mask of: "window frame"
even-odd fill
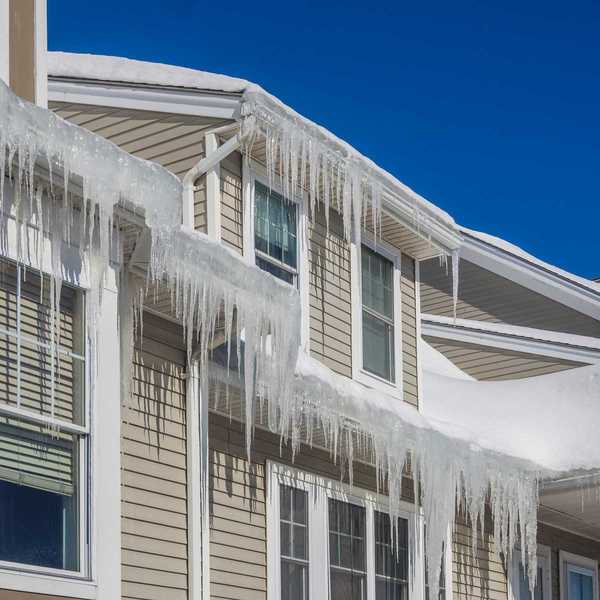
[[[301,342],[304,349],[308,350],[310,337],[309,312],[309,274],[308,251],[308,194],[305,190],[301,193],[295,192],[292,198],[287,198],[283,192],[280,179],[275,176],[270,183],[265,166],[251,158],[243,160],[242,174],[243,186],[243,255],[247,262],[256,266],[255,233],[255,186],[257,182],[283,197],[288,201],[296,205],[296,231],[297,253],[296,282],[292,287],[298,289],[301,300]],[[264,252],[259,252],[258,256],[285,270],[290,271],[289,266],[264,256]]]
[[[33,424],[58,429],[63,432],[75,436],[78,455],[77,479],[78,483],[78,556],[79,570],[61,569],[0,560],[0,588],[5,578],[26,577],[34,581],[36,576],[50,577],[57,582],[63,581],[69,587],[73,581],[87,582],[91,580],[91,548],[90,505],[91,501],[90,468],[92,442],[91,437],[91,372],[90,353],[85,320],[87,299],[86,288],[65,280],[62,285],[76,290],[81,296],[81,308],[83,315],[82,343],[84,354],[80,355],[59,347],[56,352],[83,362],[83,396],[81,400],[82,424],[73,423],[33,412],[20,406],[13,406],[0,403],[0,417],[16,418]],[[18,340],[17,346],[19,349],[21,340],[33,345],[49,349],[50,344],[20,332],[20,324],[18,320],[16,332],[0,327],[0,333]],[[14,264],[17,269],[17,296],[20,292],[20,281],[22,270],[30,271],[43,277],[50,276],[47,272],[5,255],[0,255],[0,260]],[[20,304],[17,300],[17,318],[20,319]],[[70,589],[64,591],[70,597]]]
[[[568,585],[568,575],[571,570],[577,572],[587,575],[591,575],[593,587],[593,600],[597,600],[599,596],[599,577],[598,573],[599,565],[598,561],[591,558],[564,551],[559,549],[559,570],[560,592],[560,600],[569,600]]]
[[[330,589],[329,537],[328,502],[330,498],[365,508],[366,600],[375,600],[375,511],[388,513],[388,498],[384,496],[285,465],[267,460],[266,470],[267,562],[267,597],[277,600],[281,599],[281,572],[279,495],[281,484],[308,492],[308,600],[323,599],[323,588]],[[408,520],[408,547],[422,548],[423,534],[423,512],[413,504],[401,500],[398,517]],[[413,570],[409,564],[409,599],[424,600],[424,561],[421,555]],[[420,537],[419,544],[415,547],[416,535]]]
[[[402,293],[401,286],[402,280],[401,267],[402,251],[380,239],[375,239],[371,233],[363,230],[360,241],[353,239],[351,243],[352,336],[352,368],[353,378],[368,387],[382,391],[403,400],[402,327]],[[394,370],[394,381],[389,381],[365,369],[363,365],[363,313],[362,290],[362,245],[366,247],[391,262],[393,266],[393,292]]]
[[[550,547],[542,544],[537,544],[537,553],[538,567],[542,567],[544,584],[543,590],[542,600],[552,600],[552,586],[551,552]],[[510,575],[508,579],[509,589],[509,597],[513,600],[520,600],[520,588],[519,567],[522,561],[522,553],[520,549],[515,549],[512,554],[512,561],[510,567]]]

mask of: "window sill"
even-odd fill
[[[72,579],[64,577],[19,571],[0,569],[0,590],[8,590],[76,598],[83,600],[95,600],[97,593],[97,585],[93,581]]]
[[[403,400],[402,387],[397,383],[392,383],[361,368],[357,372],[354,379],[360,383],[372,389],[383,392],[400,400]]]

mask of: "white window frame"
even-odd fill
[[[292,198],[287,198],[283,192],[280,180],[276,175],[270,183],[266,168],[258,162],[252,159],[244,160],[243,169],[243,257],[252,265],[256,265],[255,238],[255,185],[257,181],[264,186],[283,197],[297,206],[297,249],[296,286],[300,294],[301,302],[301,342],[304,349],[308,351],[309,339],[309,275],[308,252],[308,195],[305,191],[301,194],[295,193]],[[264,259],[286,270],[290,270],[288,266],[281,264],[270,259]]]
[[[551,554],[551,548],[545,545],[537,544],[537,553],[538,567],[541,567],[543,575],[543,591],[542,600],[552,600]],[[521,550],[515,549],[512,555],[512,563],[510,567],[510,575],[508,579],[509,599],[514,600],[520,600],[520,589],[519,568],[522,562],[523,558]]]
[[[280,485],[286,485],[308,492],[309,578],[308,599],[320,600],[329,596],[330,584],[328,503],[330,498],[365,507],[366,565],[367,600],[375,600],[375,542],[374,511],[388,513],[388,498],[317,475],[267,460],[267,578],[268,599],[279,600],[281,595],[280,511],[279,507]],[[423,548],[422,542],[415,546],[416,536],[423,540],[423,513],[413,504],[401,501],[398,517],[408,520],[408,547]],[[417,558],[419,565],[409,566],[409,599],[422,600],[424,596],[424,562],[422,556]],[[327,596],[322,593],[327,589]]]
[[[569,600],[568,585],[568,576],[571,571],[591,576],[593,583],[593,599],[598,600],[599,596],[598,571],[598,561],[587,557],[560,550],[559,555],[560,583],[560,600]]]
[[[75,571],[26,564],[0,560],[0,588],[17,589],[33,592],[47,592],[49,585],[63,596],[89,598],[95,597],[96,587],[91,581],[92,574],[90,512],[90,468],[92,441],[90,422],[91,418],[91,376],[89,346],[84,327],[84,355],[79,355],[59,347],[56,352],[84,362],[84,386],[82,404],[82,425],[35,413],[19,406],[13,406],[0,403],[0,416],[21,419],[37,425],[54,427],[63,432],[78,436],[77,446],[79,462],[78,480],[79,492],[78,504],[79,528],[79,569]],[[26,269],[34,273],[39,270],[10,256],[0,255],[0,261],[10,261],[17,266],[17,294],[20,294],[20,281],[21,269]],[[0,328],[1,334],[16,338],[41,347],[49,348],[49,344],[40,341],[28,335]],[[84,321],[86,313],[86,289],[75,284],[64,282],[82,295],[82,307]],[[17,301],[17,315],[20,311],[20,303]],[[21,379],[17,374],[17,390]],[[46,272],[42,271],[42,276],[48,276]]]
[[[371,388],[379,390],[401,399],[403,398],[402,331],[402,315],[401,264],[402,253],[399,249],[379,239],[375,239],[369,232],[363,231],[361,241],[353,240],[351,244],[352,332],[352,365],[353,379]],[[362,280],[362,248],[363,244],[393,263],[394,319],[394,368],[395,380],[391,382],[368,371],[363,367]]]

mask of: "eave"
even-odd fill
[[[586,315],[600,320],[600,291],[593,289],[591,281],[589,287],[549,269],[476,238],[463,230],[464,241],[461,250],[461,258],[466,260],[506,278]]]

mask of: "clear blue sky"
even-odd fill
[[[258,83],[302,113],[342,137],[421,194],[452,214],[460,224],[504,237],[545,260],[583,276],[600,278],[600,1],[413,2],[326,2],[226,2],[219,0],[104,0],[95,3],[76,0],[48,0],[49,49],[117,55],[175,64],[242,77]]]

